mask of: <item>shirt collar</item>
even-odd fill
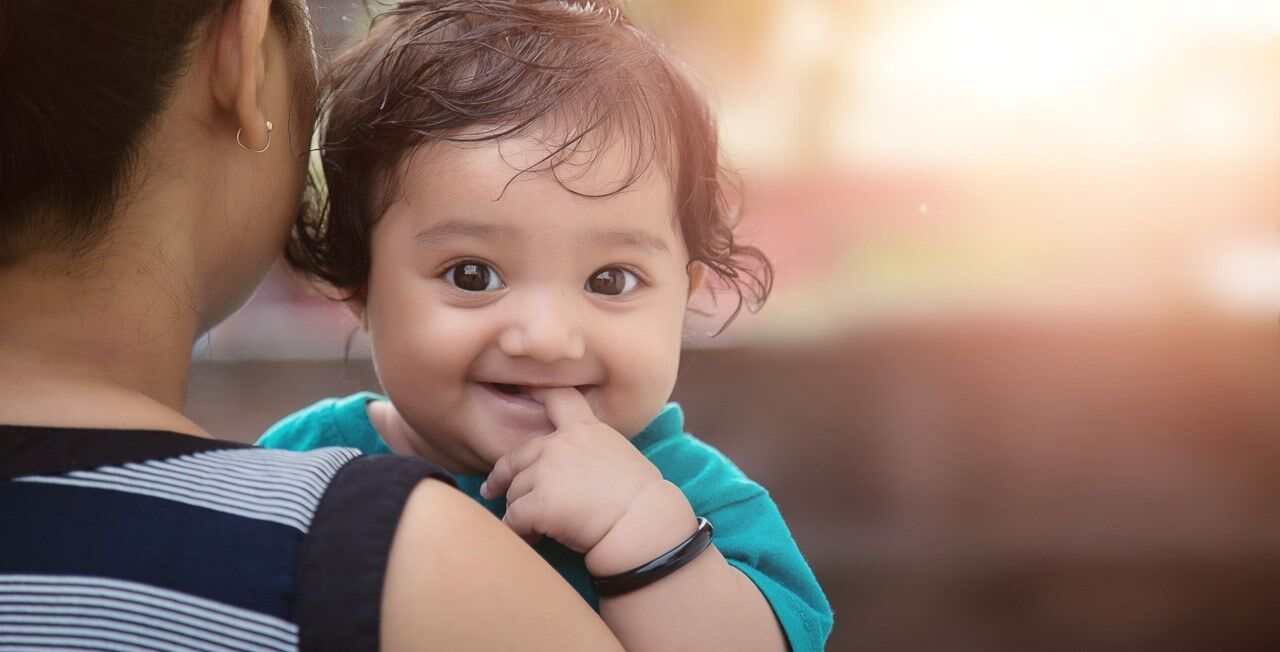
[[[632,439],[632,443],[639,449],[643,451],[664,439],[682,434],[684,426],[684,416],[681,408],[676,402],[667,403],[650,424]]]

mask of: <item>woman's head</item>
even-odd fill
[[[165,258],[179,249],[191,253],[193,276],[211,281],[197,282],[189,301],[214,323],[246,296],[270,264],[272,242],[280,246],[300,195],[303,155],[309,138],[315,88],[313,55],[305,4],[300,0],[131,0],[127,2],[10,0],[0,10],[0,256],[0,268],[38,256],[72,263],[126,232],[137,237],[128,246],[154,241],[156,251],[131,251],[135,255]],[[163,228],[193,245],[155,239]],[[270,135],[273,144],[259,155],[239,147],[234,139],[260,150]]]

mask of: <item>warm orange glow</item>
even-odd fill
[[[1276,72],[1274,49],[1269,51],[1280,12],[1275,3],[1261,1],[1226,4],[1214,2],[1035,2],[1004,0],[940,3],[908,3],[887,9],[882,24],[869,31],[866,43],[849,54],[857,91],[850,93],[841,145],[875,158],[921,162],[1015,155],[1052,147],[1054,155],[1114,156],[1189,146],[1219,156],[1244,152],[1276,133],[1276,121],[1263,102],[1266,74]]]

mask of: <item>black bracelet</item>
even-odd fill
[[[696,531],[687,539],[671,550],[652,561],[622,573],[603,578],[591,577],[591,583],[598,596],[611,596],[629,592],[648,585],[669,575],[694,559],[711,544],[714,528],[706,518],[698,517]]]

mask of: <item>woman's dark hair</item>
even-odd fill
[[[0,266],[13,261],[36,249],[90,246],[106,230],[113,208],[121,197],[153,120],[163,110],[188,62],[195,31],[226,6],[230,0],[3,0],[0,4]],[[272,16],[290,40],[307,37],[306,12],[301,0],[272,0]]]
[[[573,192],[556,174],[558,164],[599,153],[621,135],[634,157],[630,173],[614,192],[628,188],[656,161],[673,180],[678,225],[692,260],[702,262],[739,296],[733,319],[744,304],[753,312],[766,300],[772,285],[772,267],[761,250],[734,242],[737,213],[726,194],[734,187],[721,162],[715,116],[684,70],[655,41],[632,24],[612,2],[563,0],[421,0],[399,2],[374,18],[369,32],[333,61],[324,77],[319,149],[324,179],[312,179],[314,206],[296,221],[285,253],[296,268],[350,298],[365,289],[370,267],[370,233],[394,196],[402,161],[417,147],[439,142],[467,143],[528,134],[550,139],[547,158],[525,170],[548,173]]]

